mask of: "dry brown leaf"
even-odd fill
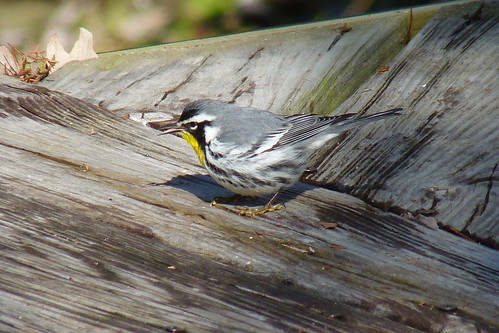
[[[93,41],[93,37],[91,33],[85,29],[81,28],[79,38],[75,43],[70,53],[67,53],[59,40],[57,34],[54,34],[49,41],[47,47],[46,56],[44,51],[40,51],[36,48],[26,53],[20,51],[12,45],[0,45],[0,74],[18,77],[22,81],[34,83],[38,82],[51,73],[52,73],[70,61],[78,61],[96,58],[98,57],[92,47]]]
[[[98,57],[93,48],[93,34],[84,28],[80,28],[80,34],[78,39],[75,43],[70,53],[66,52],[56,33],[50,39],[47,46],[47,58],[58,62],[54,65],[50,72],[51,74],[69,62],[74,61],[79,61],[97,58]]]
[[[16,77],[25,82],[36,83],[48,75],[49,70],[53,64],[50,60],[46,58],[43,51],[39,51],[37,47],[27,53],[20,51],[12,45],[6,44],[8,45],[0,45],[0,74]]]
[[[0,74],[10,75],[14,75],[14,74],[19,72],[19,66],[16,57],[16,53],[14,48],[10,45],[0,45]]]
[[[65,51],[63,46],[61,43],[57,34],[53,34],[47,45],[47,58],[57,62],[56,63],[50,72],[52,73],[58,69],[71,60],[69,53]]]
[[[93,49],[93,37],[92,33],[87,30],[83,28],[80,28],[80,34],[78,39],[75,43],[70,53],[71,60],[82,60],[93,59],[98,57],[96,53]]]

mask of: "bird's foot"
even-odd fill
[[[283,209],[285,207],[284,206],[280,204],[275,204],[277,205],[266,205],[260,208],[256,208],[252,209],[252,208],[243,209],[238,212],[238,215],[251,216],[255,216],[265,214],[265,213]]]
[[[273,204],[281,191],[281,189],[274,194],[270,200],[265,206],[257,208],[247,208],[239,209],[237,212],[238,215],[250,216],[251,217],[264,214],[268,212],[272,212],[278,210],[284,209],[284,206],[280,204]],[[247,197],[247,196],[236,194],[228,197],[217,197],[211,202],[211,206],[219,206],[217,207],[230,211],[234,211],[222,204],[233,202],[234,200]]]

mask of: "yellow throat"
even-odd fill
[[[187,132],[181,132],[180,135],[183,138],[192,146],[198,157],[200,162],[203,167],[205,166],[205,156],[201,146],[200,145],[198,141],[191,133]]]

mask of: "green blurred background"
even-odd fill
[[[331,19],[381,11],[417,6],[442,1],[421,0],[256,0],[74,0],[0,0],[0,44],[9,43],[21,50],[26,50],[39,45],[43,50],[51,34],[57,33],[68,52],[78,36],[80,25],[94,34],[94,47],[97,52],[125,49],[189,39],[221,35],[271,27]]]

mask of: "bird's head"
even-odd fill
[[[165,125],[155,128],[163,132],[162,134],[172,134],[183,137],[194,149],[202,165],[205,165],[204,147],[208,144],[217,136],[219,130],[214,123],[215,119],[219,116],[220,106],[223,103],[211,100],[198,100],[187,105],[184,109],[178,121],[169,123]]]

